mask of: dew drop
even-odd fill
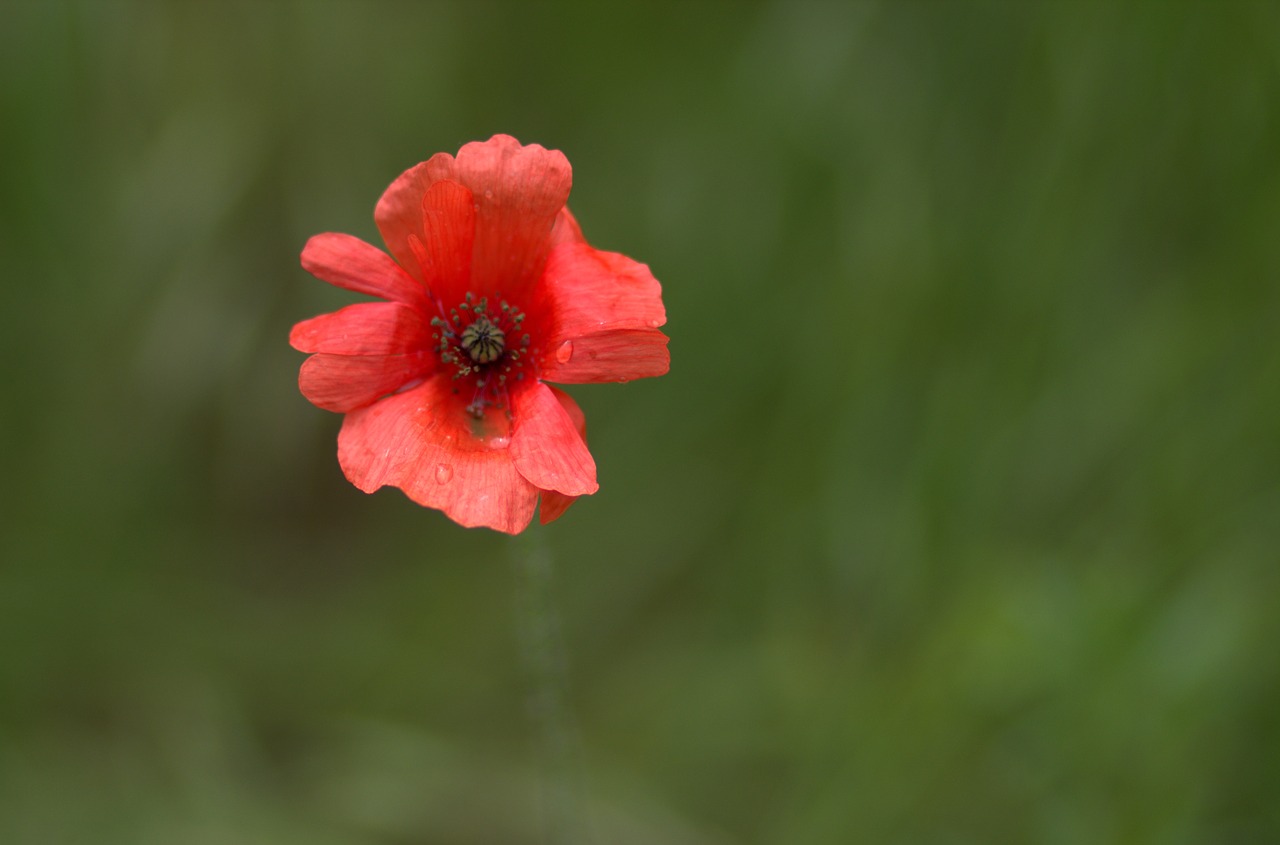
[[[484,190],[484,195],[486,199],[492,199],[494,195],[493,191],[490,189]]]
[[[453,467],[447,464],[442,463],[437,465],[435,473],[436,481],[440,484],[446,484],[453,478]]]
[[[567,364],[571,359],[574,351],[572,341],[565,340],[556,350],[555,355],[556,360],[562,364]]]
[[[651,328],[656,328],[661,325],[661,321],[655,319],[651,319],[647,321],[647,325]]]
[[[501,450],[509,447],[510,441],[509,437],[505,436],[496,436],[488,439],[488,447],[492,450]]]

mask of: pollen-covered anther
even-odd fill
[[[484,316],[479,316],[462,331],[459,344],[472,360],[479,364],[488,364],[498,359],[505,351],[505,332]]]

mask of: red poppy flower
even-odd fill
[[[338,460],[348,480],[367,493],[386,485],[400,487],[414,502],[440,510],[460,524],[517,533],[529,524],[540,496],[542,523],[557,519],[577,497],[597,491],[596,466],[586,445],[583,413],[570,396],[546,383],[620,382],[667,373],[669,362],[661,288],[645,264],[589,246],[565,204],[571,187],[571,167],[562,153],[501,135],[463,146],[456,157],[441,153],[405,172],[391,184],[376,206],[374,218],[391,255],[349,235],[326,233],[311,238],[302,252],[302,267],[326,282],[385,301],[355,304],[295,325],[289,341],[297,350],[313,354],[301,365],[300,391],[319,408],[346,414],[338,439]]]

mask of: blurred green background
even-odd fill
[[[0,621],[0,842],[387,845],[572,841],[606,843],[1277,843],[1280,829],[1280,7],[1273,3],[1170,4],[736,3],[8,3],[0,4],[0,256],[4,273]],[[592,243],[649,262],[664,285],[674,366],[664,379],[571,389],[586,411],[603,490],[533,537],[553,562],[549,603],[533,619],[511,540],[457,527],[392,490],[365,497],[343,479],[334,455],[339,420],[299,396],[289,326],[357,299],[308,277],[296,257],[309,234],[340,230],[379,243],[372,206],[391,178],[415,162],[498,132],[564,150],[576,169],[572,205]],[[540,740],[539,683],[526,656],[531,624],[561,633],[565,666],[560,752]]]

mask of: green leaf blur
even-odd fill
[[[0,8],[0,255],[4,276],[3,498],[0,502],[0,842],[13,845],[541,843],[553,812],[518,622],[522,588],[506,537],[461,529],[390,490],[366,497],[343,480],[334,455],[339,420],[299,396],[289,326],[357,299],[308,277],[296,260],[308,235],[339,230],[379,244],[372,206],[394,175],[431,154],[500,132],[564,150],[575,168],[572,206],[592,244],[648,262],[665,287],[673,370],[663,379],[569,389],[585,410],[603,488],[542,533],[567,662],[573,827],[559,841],[669,845],[903,843],[1259,843],[1280,841],[1280,14],[1276,3],[657,3],[12,2]]]

